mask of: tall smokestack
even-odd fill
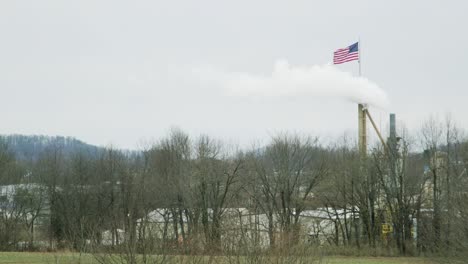
[[[358,107],[358,139],[359,151],[361,158],[365,158],[367,153],[367,135],[366,120],[365,107],[363,104],[359,104]]]
[[[393,156],[394,154],[395,156],[397,149],[396,151],[397,146],[396,129],[396,120],[395,115],[396,114],[392,113],[390,115],[390,132],[388,141],[388,145]]]
[[[396,139],[396,123],[395,119],[396,121],[395,115],[396,114],[392,113],[390,115],[390,138],[393,139],[391,140]]]

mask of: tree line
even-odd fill
[[[81,252],[121,253],[133,264],[137,256],[148,256],[170,252],[189,254],[196,252],[227,254],[234,252],[257,252],[293,248],[300,246],[330,248],[337,250],[378,250],[399,255],[463,255],[468,247],[467,206],[468,196],[468,140],[463,132],[449,117],[442,121],[432,118],[427,120],[418,132],[411,134],[401,128],[398,139],[392,152],[375,142],[365,159],[360,156],[354,140],[345,136],[325,145],[319,138],[286,133],[273,136],[268,143],[255,145],[247,149],[234,146],[208,136],[191,137],[180,129],[172,129],[168,135],[140,152],[131,153],[108,147],[90,153],[85,148],[65,154],[62,144],[51,144],[43,149],[36,159],[25,160],[17,159],[5,142],[0,147],[0,250],[54,250],[64,248]],[[304,215],[321,212],[320,221],[325,217],[331,228],[318,239],[319,232],[312,232],[304,227]],[[157,214],[157,233],[153,214]]]

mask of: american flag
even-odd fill
[[[339,49],[334,52],[334,56],[333,61],[334,64],[340,64],[351,61],[355,60],[359,60],[359,42],[356,42],[348,47]]]

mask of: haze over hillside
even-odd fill
[[[102,147],[95,146],[84,142],[78,139],[72,137],[56,136],[32,135],[20,135],[16,134],[14,135],[1,135],[0,138],[7,146],[10,151],[20,160],[37,160],[40,154],[49,149],[56,148],[60,148],[63,155],[69,155],[78,152],[85,152],[91,156],[95,156]]]

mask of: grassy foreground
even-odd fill
[[[98,264],[98,263],[93,256],[85,254],[81,255],[74,253],[40,253],[18,252],[0,252],[0,263],[4,264],[59,264],[63,263]],[[394,257],[325,257],[322,261],[316,263],[333,264],[411,264],[433,264],[430,260],[422,258]],[[180,262],[176,260],[172,263],[190,263],[190,257],[185,256],[183,257],[174,257],[176,258],[180,258]],[[211,263],[229,263],[218,258],[216,261],[212,261]]]

